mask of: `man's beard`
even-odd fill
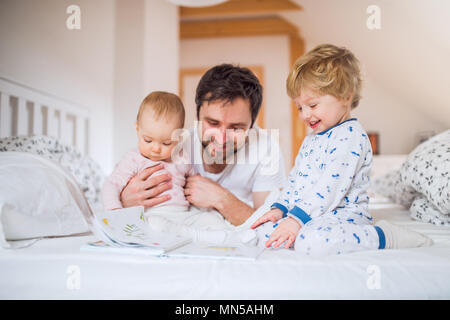
[[[202,141],[203,156],[204,160],[207,164],[228,164],[228,162],[233,163],[232,159],[239,149],[237,148],[237,144],[232,141],[225,143],[225,148],[222,146],[218,147],[214,142],[210,141]]]

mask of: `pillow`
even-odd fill
[[[419,212],[423,207],[422,215],[427,215],[426,208],[440,212],[442,217],[439,224],[447,224],[450,217],[450,129],[440,134],[435,136],[416,147],[410,154],[400,170],[401,181],[423,196],[420,205],[416,203],[414,211]],[[424,199],[429,203],[424,205]]]
[[[34,136],[13,136],[0,139],[0,152],[14,151],[19,152],[26,152],[41,156],[56,162],[69,171],[82,190],[91,207],[96,208],[101,208],[100,192],[104,181],[105,176],[100,167],[95,161],[88,156],[82,154],[73,146],[63,144],[56,138],[45,136],[36,135]]]
[[[408,156],[407,154],[390,154],[386,155],[373,155],[372,168],[371,166],[370,177],[372,181],[387,174],[395,170],[399,170],[403,164],[406,160]]]
[[[38,238],[52,236],[63,236],[82,233],[90,230],[83,217],[83,213],[88,215],[86,205],[79,205],[86,202],[83,194],[70,175],[58,164],[43,157],[28,153],[14,152],[1,152],[0,157],[0,208],[0,244],[5,248],[13,248],[13,243],[7,241]]]
[[[385,196],[389,198],[396,203],[409,208],[411,215],[414,219],[440,225],[450,225],[450,129],[440,134],[435,136],[416,147],[410,154],[399,170],[396,170],[374,180],[371,184],[371,189],[375,192]]]
[[[400,170],[393,170],[371,181],[369,190],[369,194],[371,198],[380,195],[388,198],[395,203],[403,206],[409,208],[414,200],[418,196],[418,192],[410,186],[403,183],[401,177]]]
[[[450,215],[443,214],[431,204],[425,196],[418,196],[413,202],[410,208],[410,212],[412,217],[417,220],[428,222],[433,224],[442,225],[450,225]]]

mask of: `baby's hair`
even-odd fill
[[[139,111],[137,117],[137,121],[139,124],[139,120],[143,112],[148,109],[152,110],[157,120],[163,117],[173,119],[174,116],[177,116],[180,122],[180,128],[184,127],[185,115],[185,110],[182,102],[180,98],[176,95],[172,93],[161,91],[154,91],[145,97],[140,106]]]
[[[329,94],[341,100],[348,99],[352,93],[353,97],[351,104],[352,109],[357,107],[361,98],[361,91],[362,83],[360,71],[359,62],[352,52],[345,48],[329,44],[323,44],[316,47],[296,60],[288,77],[286,83],[288,95],[293,99],[299,96],[302,89],[307,88],[321,94]]]

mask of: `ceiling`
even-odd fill
[[[247,17],[278,16],[283,18],[299,28],[301,36],[305,39],[307,51],[317,44],[330,43],[347,47],[353,51],[360,60],[365,74],[382,89],[404,104],[422,113],[427,117],[450,129],[450,0],[338,0],[230,0],[214,11],[214,7],[205,8],[192,12],[180,10],[181,21],[226,19],[233,19]],[[370,15],[366,12],[368,5],[377,5],[380,10],[381,26],[380,30],[369,30],[365,24]],[[226,12],[225,7],[240,5],[242,9]]]

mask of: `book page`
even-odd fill
[[[140,246],[151,247],[165,250],[170,250],[191,241],[188,238],[175,235],[153,231],[146,223],[144,217],[144,207],[140,206],[104,212],[100,213],[96,213],[96,219],[98,225],[109,239],[114,242],[107,241],[109,244],[116,245],[139,247]]]

